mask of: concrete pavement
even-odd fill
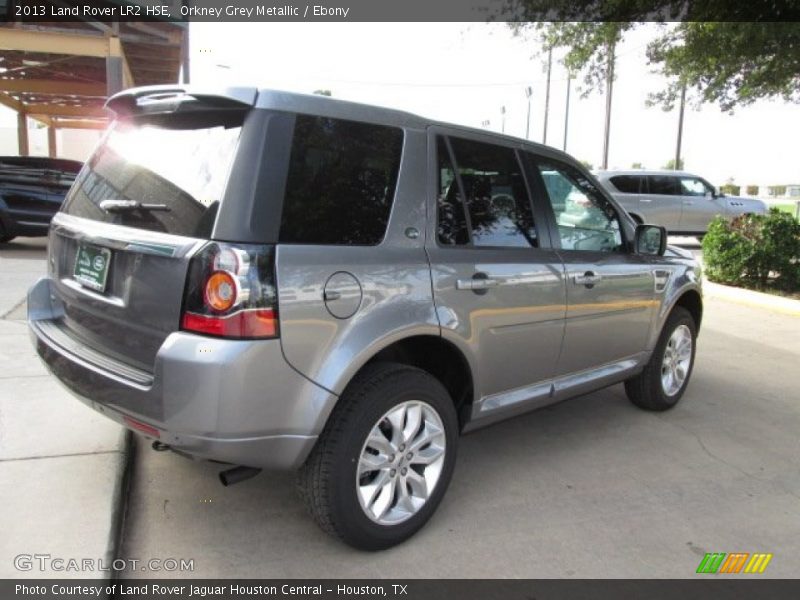
[[[357,552],[322,534],[305,514],[295,494],[291,474],[265,474],[230,488],[222,488],[216,478],[219,466],[194,462],[138,444],[123,550],[123,557],[167,556],[194,560],[197,577],[419,577],[471,577],[692,578],[705,552],[773,552],[765,577],[797,577],[800,552],[800,364],[800,318],[713,298],[707,301],[693,380],[679,407],[663,414],[646,413],[629,404],[620,385],[511,420],[462,438],[453,482],[436,516],[418,535],[400,547],[374,554]]]
[[[0,272],[4,284],[0,293],[0,363],[4,366],[0,375],[0,504],[0,577],[62,577],[101,578],[109,576],[105,571],[76,572],[52,569],[39,570],[39,561],[35,560],[30,571],[15,569],[15,557],[22,555],[48,555],[52,558],[104,560],[108,565],[116,551],[122,473],[127,456],[127,437],[121,428],[76,401],[48,375],[32,348],[25,323],[25,294],[29,286],[45,273],[45,240],[20,238],[11,243],[0,246]]]
[[[120,556],[131,559],[194,560],[194,572],[130,571],[127,576],[286,577],[691,577],[705,552],[769,552],[775,555],[764,576],[795,577],[800,553],[800,408],[799,396],[800,318],[709,296],[693,380],[680,406],[665,414],[649,414],[632,407],[619,385],[462,437],[454,481],[438,513],[422,532],[401,547],[374,555],[353,551],[321,533],[305,514],[295,494],[292,474],[265,474],[231,488],[222,488],[215,476],[221,467],[151,450],[146,442],[137,444],[128,514]],[[27,287],[44,272],[44,240],[24,240],[0,248],[0,270],[6,284],[0,295],[0,427],[0,576],[104,576],[108,573],[16,571],[12,559],[19,554],[48,554],[52,557],[110,559],[122,500],[118,494],[126,445],[118,427],[77,402],[45,373],[28,340],[23,299]]]

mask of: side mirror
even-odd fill
[[[664,255],[667,244],[667,232],[665,227],[654,225],[641,224],[636,227],[634,239],[634,244],[636,253],[644,255]]]

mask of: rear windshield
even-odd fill
[[[64,204],[63,211],[74,216],[148,230],[193,237],[209,237],[218,211],[241,129],[241,124],[176,128],[129,122],[117,122],[80,173]],[[107,200],[118,201],[134,201],[140,204],[120,202],[100,204]]]

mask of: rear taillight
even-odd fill
[[[274,270],[274,247],[268,246],[210,242],[192,258],[189,268],[181,324],[183,330],[214,336],[230,338],[272,338],[278,336],[278,309]]]

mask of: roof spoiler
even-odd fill
[[[106,102],[105,107],[115,113],[117,117],[171,113],[179,111],[206,110],[243,109],[254,105],[257,95],[257,88],[235,87],[208,89],[198,87],[174,85],[175,86],[158,85],[133,88],[117,93]]]

